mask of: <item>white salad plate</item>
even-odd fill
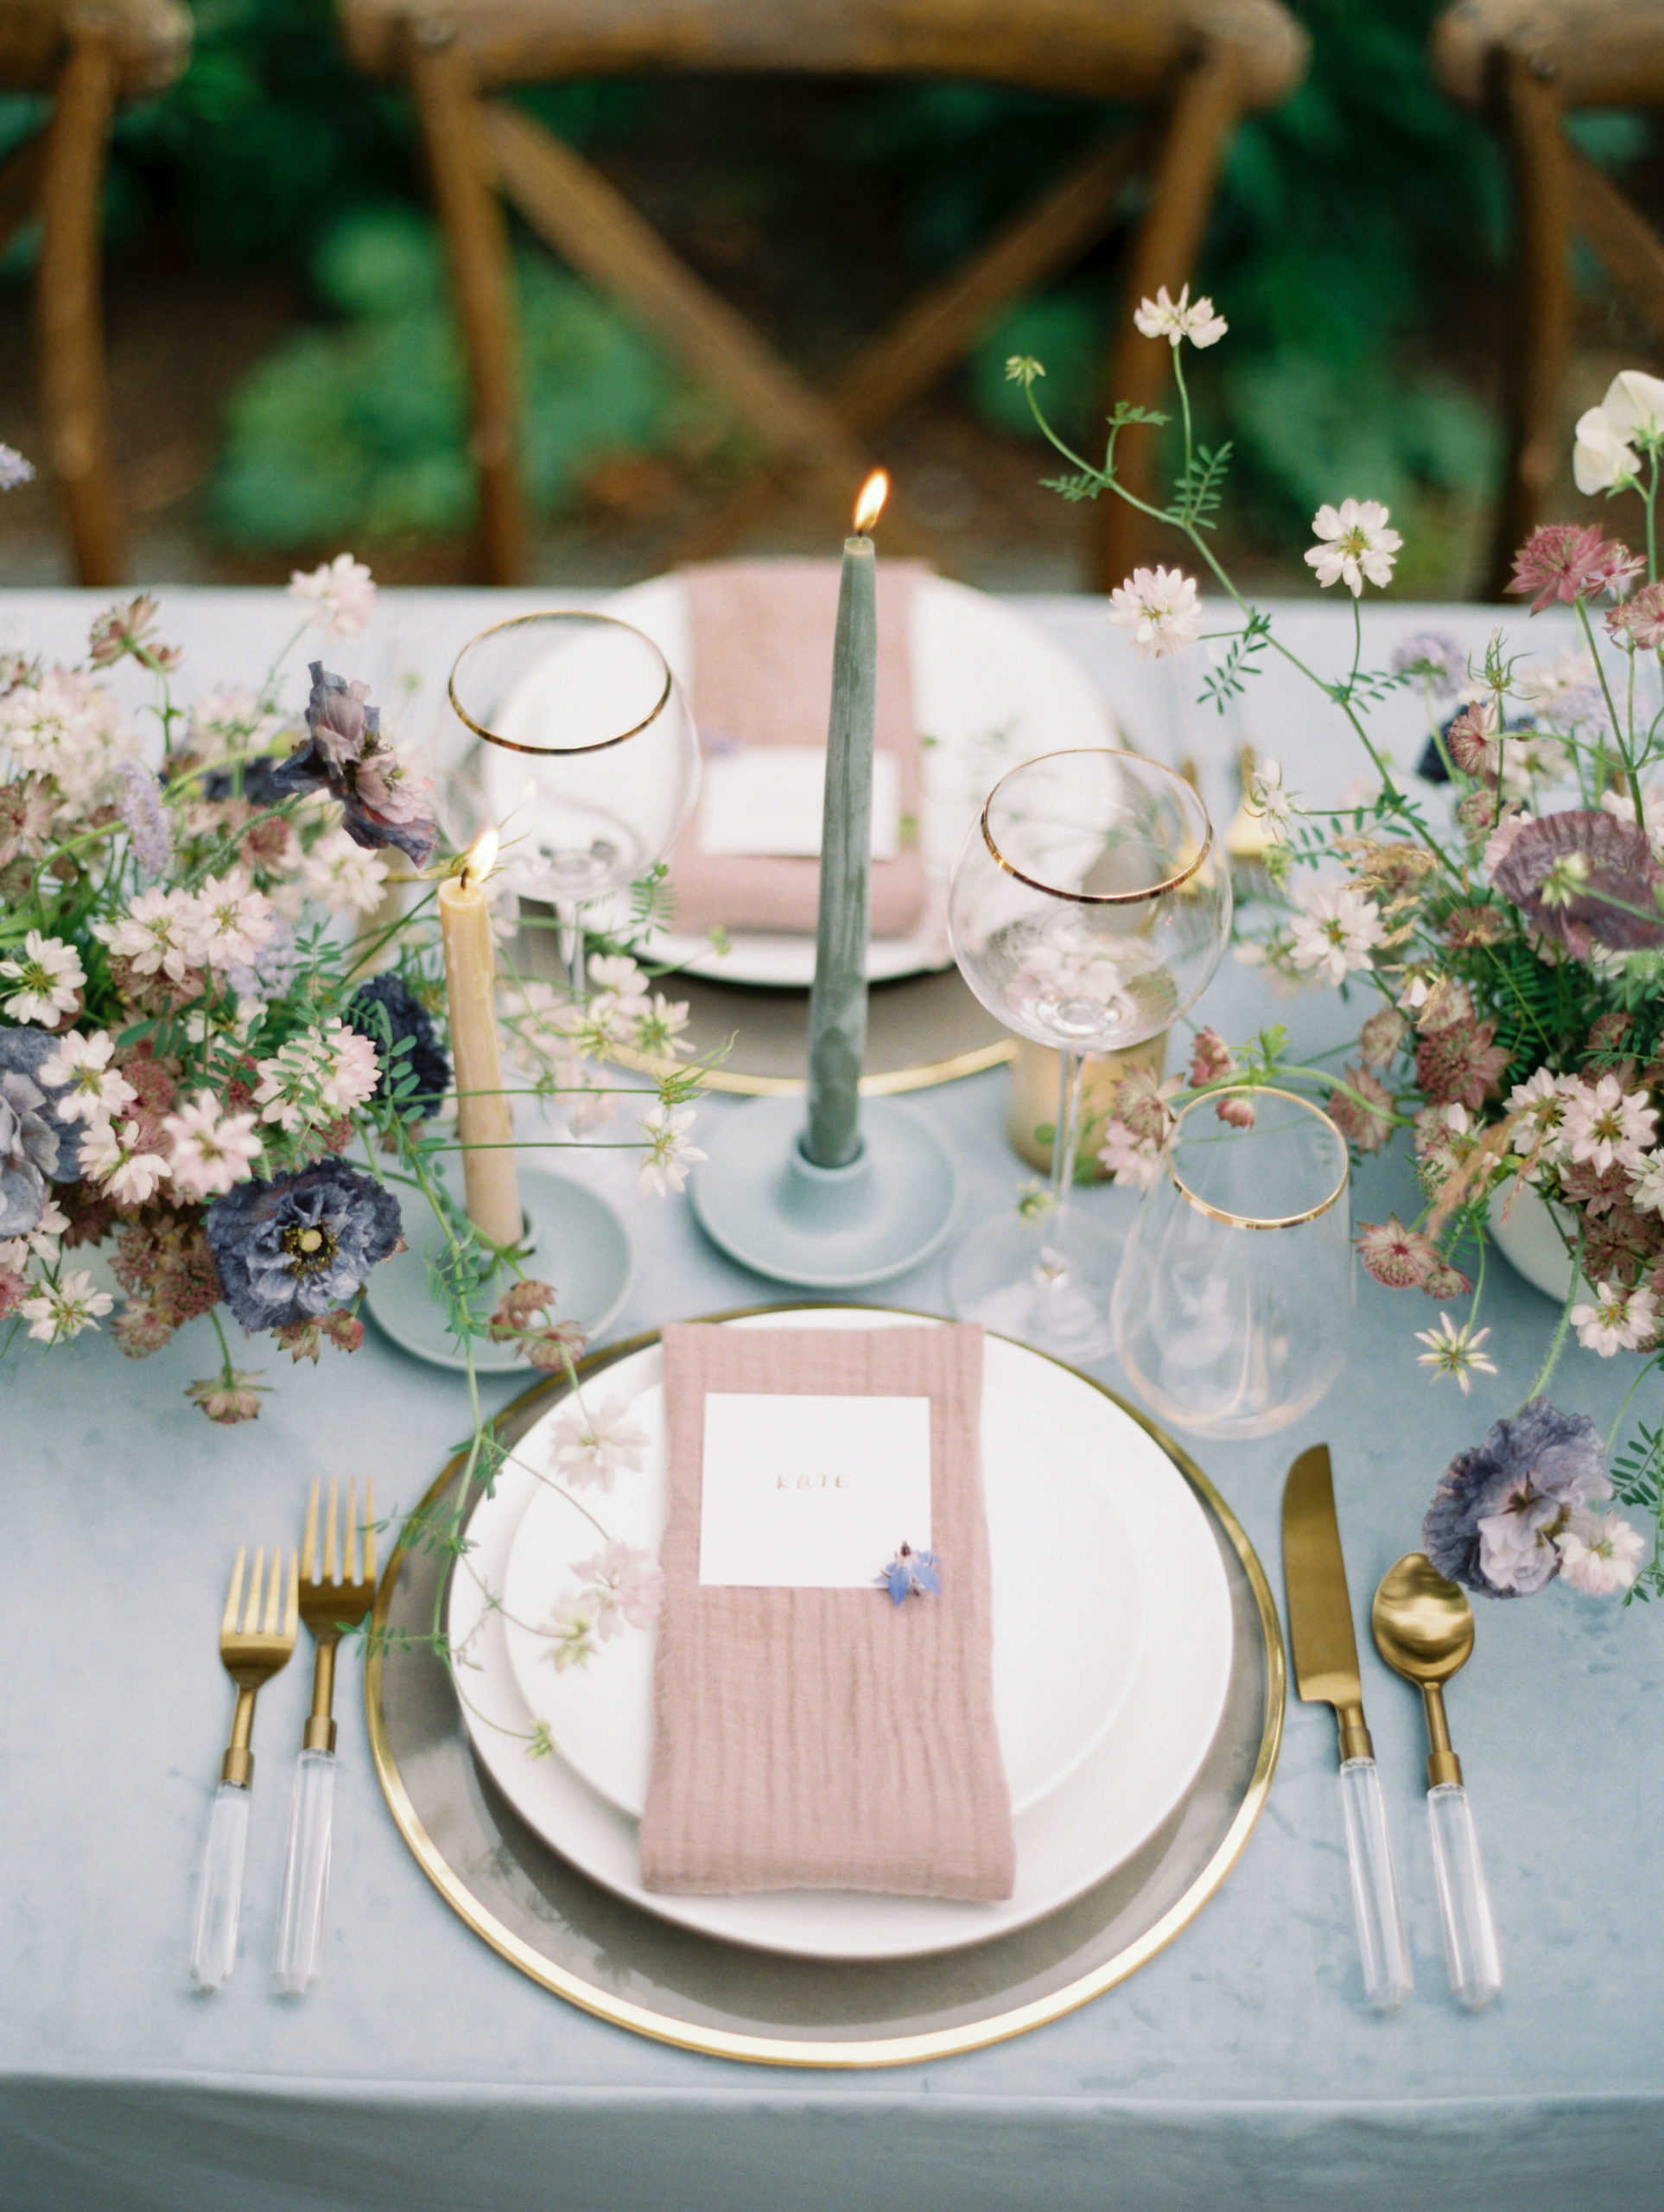
[[[470,1519],[467,1551],[452,1575],[446,1623],[475,1754],[519,1815],[552,1847],[595,1880],[661,1917],[758,1948],[818,1958],[878,1959],[948,1951],[1009,1932],[1064,1905],[1126,1861],[1176,1809],[1200,1768],[1218,1726],[1230,1672],[1233,1627],[1227,1580],[1206,1516],[1178,1467],[1134,1419],[1079,1374],[1007,1339],[988,1338],[981,1440],[993,1569],[995,1714],[1013,1801],[1018,1866],[1013,1897],[997,1904],[806,1890],[709,1898],[648,1892],[640,1883],[638,1823],[651,1745],[653,1630],[629,1629],[604,1643],[587,1667],[556,1672],[538,1629],[607,1538],[551,1485],[549,1463],[568,1403],[559,1402],[520,1442]],[[587,1382],[591,1408],[615,1400],[651,1438],[644,1470],[578,1494],[611,1537],[656,1549],[667,1501],[661,1346],[654,1340]],[[918,1325],[918,1317],[874,1308],[783,1309],[726,1326]],[[541,1722],[558,1748],[534,1756],[529,1739]]]
[[[1008,768],[1045,752],[1119,742],[1108,708],[1077,663],[1016,608],[963,585],[927,574],[912,594],[909,641],[917,725],[924,739],[919,835],[930,885],[927,908],[918,927],[906,937],[872,939],[868,977],[878,982],[952,966],[946,930],[946,889],[962,837],[993,785]],[[813,981],[815,940],[812,933],[735,931],[721,955],[705,937],[657,932],[645,947],[649,956],[714,981],[806,989]],[[601,602],[601,609],[651,638],[691,697],[693,644],[685,586],[667,575],[629,588]],[[502,819],[511,817],[524,779],[524,764],[501,754],[489,763],[492,802]],[[521,735],[537,718],[535,670],[503,712],[505,733]],[[604,901],[588,910],[594,926],[608,920]]]

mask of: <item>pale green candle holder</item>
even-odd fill
[[[855,1289],[890,1281],[920,1265],[941,1249],[951,1229],[957,1206],[958,1177],[949,1155],[934,1135],[905,1109],[878,1099],[861,1102],[861,1151],[848,1166],[829,1168],[815,1166],[801,1149],[806,1115],[801,1094],[765,1097],[725,1116],[703,1138],[709,1155],[691,1174],[690,1192],[694,1211],[705,1233],[734,1261],[774,1281],[822,1290]]]

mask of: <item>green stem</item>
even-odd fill
[[[1515,1410],[1515,1417],[1546,1389],[1563,1350],[1573,1306],[1578,1300],[1582,1275],[1581,1261],[1585,1236],[1584,1220],[1581,1216],[1574,1249],[1572,1254],[1572,1277],[1559,1319],[1541,1368]]]

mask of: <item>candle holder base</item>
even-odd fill
[[[555,1318],[576,1321],[590,1336],[600,1334],[615,1319],[627,1296],[633,1271],[633,1254],[627,1230],[614,1209],[585,1185],[556,1173],[521,1166],[518,1179],[529,1251],[521,1260],[524,1274],[552,1282],[560,1295]],[[365,1308],[384,1334],[401,1348],[434,1364],[464,1371],[467,1360],[448,1327],[446,1310],[435,1294],[429,1261],[444,1249],[443,1231],[420,1196],[402,1199],[409,1249],[375,1268],[366,1289]],[[531,1372],[515,1346],[475,1337],[472,1348],[477,1373]],[[489,1270],[468,1303],[482,1322],[515,1279],[511,1270],[499,1264]],[[446,1177],[448,1186],[460,1205],[460,1172]]]
[[[690,1185],[693,1209],[706,1234],[735,1261],[772,1280],[818,1289],[853,1289],[886,1281],[918,1266],[940,1249],[951,1229],[957,1200],[957,1176],[944,1147],[906,1112],[878,1100],[861,1102],[861,1154],[847,1167],[827,1169],[812,1165],[800,1149],[805,1105],[801,1093],[763,1098],[724,1118],[708,1138],[709,1157],[695,1169]]]

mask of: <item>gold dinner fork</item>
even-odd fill
[[[331,1713],[337,1646],[343,1632],[358,1625],[371,1608],[377,1590],[373,1483],[366,1477],[363,1521],[357,1516],[355,1480],[349,1483],[338,1552],[338,1481],[331,1481],[320,1567],[318,1537],[320,1483],[314,1477],[310,1491],[302,1554],[300,1612],[315,1641],[313,1699],[295,1778],[279,1920],[275,1978],[284,1993],[301,1994],[320,1976],[333,1827],[336,1729]]]
[[[219,1652],[238,1692],[229,1745],[222,1761],[221,1779],[213,1804],[207,1847],[197,1896],[191,1963],[193,1976],[200,1988],[218,1989],[235,1965],[253,1764],[251,1739],[258,1688],[286,1665],[295,1648],[298,1631],[298,1569],[295,1552],[290,1549],[287,1603],[283,1600],[283,1551],[274,1549],[263,1621],[261,1612],[265,1549],[257,1548],[245,1607],[242,1602],[247,1547],[238,1548],[222,1622]]]

